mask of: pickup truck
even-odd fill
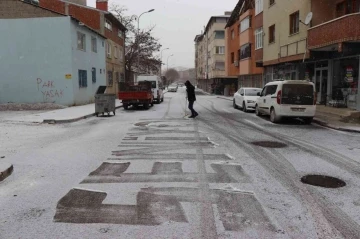
[[[120,83],[119,86],[119,91],[118,96],[120,100],[122,100],[124,110],[128,110],[129,106],[132,106],[137,107],[141,104],[145,109],[149,109],[153,104],[153,96],[151,88],[151,82],[145,81],[141,82],[140,82],[136,85],[124,83]]]

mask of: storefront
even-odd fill
[[[261,74],[256,74],[258,75],[243,75],[239,76],[239,88],[244,87],[250,87],[261,88],[263,87],[262,76]]]
[[[211,93],[213,94],[229,96],[233,96],[238,89],[238,79],[234,78],[215,78],[214,80],[213,78],[213,82],[211,85]]]

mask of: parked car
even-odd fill
[[[171,85],[169,86],[168,87],[168,92],[177,92],[178,88],[178,86],[176,85]]]
[[[306,124],[310,124],[312,121],[316,111],[316,96],[315,87],[312,82],[299,80],[286,80],[284,81],[276,81],[266,84],[259,96],[261,96],[257,99],[256,108],[256,115],[270,115],[270,121],[276,123],[280,121],[284,117],[299,118],[303,119]]]
[[[254,88],[244,87],[242,88],[241,88],[234,94],[233,103],[234,108],[238,108],[239,107],[245,112],[247,112],[249,110],[255,110],[255,107],[257,98],[259,98],[258,93],[259,93],[263,90],[260,88]]]

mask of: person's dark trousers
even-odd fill
[[[188,107],[191,112],[191,116],[197,116],[198,114],[193,108],[194,101],[189,101],[189,103]]]

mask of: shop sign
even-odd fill
[[[353,68],[351,66],[347,66],[349,67],[346,67],[346,74],[345,81],[349,82],[353,82]]]

